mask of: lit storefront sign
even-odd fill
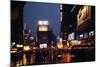
[[[16,53],[17,52],[17,48],[12,48],[11,51],[11,53]]]
[[[76,34],[72,33],[68,35],[68,40],[73,40],[75,35]]]
[[[59,43],[57,43],[57,47],[59,48],[63,48],[63,44]]]
[[[81,8],[80,9],[77,16],[77,26],[81,25],[83,23],[89,19],[90,19],[91,11],[91,7],[89,6],[84,6]]]
[[[78,40],[73,40],[69,43],[74,46],[75,45],[76,45],[80,44]]]
[[[44,44],[40,44],[40,48],[47,48],[47,44],[45,42]]]
[[[82,35],[81,33],[80,38],[83,38],[83,34]]]
[[[88,33],[85,33],[83,34],[85,39],[89,38],[88,37]]]
[[[94,31],[90,31],[92,32],[89,32],[89,36],[94,36]]]
[[[24,51],[29,51],[30,50],[30,46],[24,46]]]

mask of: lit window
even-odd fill
[[[75,33],[72,33],[68,35],[68,40],[73,40],[75,35],[73,34]]]
[[[39,31],[48,31],[48,27],[46,26],[39,26]]]
[[[43,25],[48,25],[48,21],[43,21]]]
[[[38,25],[42,25],[42,22],[44,21],[38,21]]]
[[[38,21],[38,25],[48,25],[49,24],[48,21],[40,21],[42,20]]]

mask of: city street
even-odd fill
[[[27,53],[23,53],[23,59],[20,60],[16,62],[16,66],[18,66],[25,65],[23,66],[30,65],[34,65],[47,64],[64,63],[79,62],[90,61],[94,61],[95,55],[94,56],[95,52],[92,51],[96,50],[94,48],[94,46],[90,46],[92,47],[80,47],[82,48],[78,47],[75,47],[70,50],[68,49],[60,49],[60,51],[59,50],[59,49],[54,48],[56,49],[48,49],[47,48],[46,53],[44,53],[43,54],[43,49],[37,49],[33,50],[33,52],[29,54]],[[48,54],[47,52],[48,50],[49,51]],[[46,56],[45,54],[47,53],[47,54]],[[60,53],[58,52],[62,52]]]
[[[22,1],[24,2],[18,1],[11,1],[11,67],[18,66],[38,65],[49,64],[71,63],[74,62],[80,62],[95,61],[95,20],[95,6],[87,5],[66,4],[58,3],[52,3],[30,2]]]

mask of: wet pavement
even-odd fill
[[[88,47],[80,48],[75,47],[70,50],[68,49],[45,49],[39,50],[41,49],[36,50],[32,50],[34,51],[30,53],[31,52],[27,52],[23,53],[23,56],[21,60],[16,62],[16,63],[13,62],[12,64],[17,66],[21,66],[34,65],[50,64],[65,63],[79,62],[90,61],[94,61],[95,59],[95,47]]]

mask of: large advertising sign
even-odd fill
[[[77,26],[81,25],[83,23],[89,19],[90,19],[91,11],[91,6],[82,6],[84,7],[80,8],[77,16]]]

